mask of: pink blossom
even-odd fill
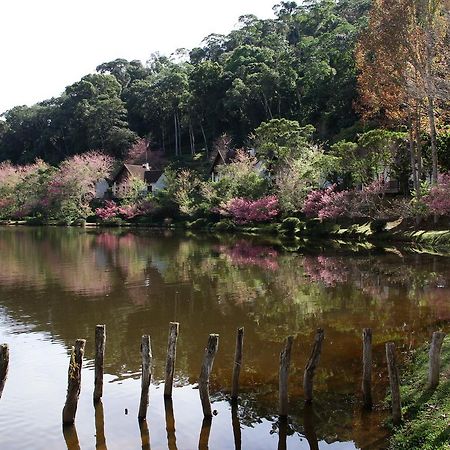
[[[113,201],[106,201],[104,207],[102,208],[97,208],[95,211],[96,215],[102,220],[107,220],[117,216],[119,212],[119,208],[117,204]]]
[[[428,195],[424,196],[423,200],[433,214],[440,215],[450,215],[450,173],[439,175],[438,184],[432,187]]]
[[[265,222],[271,220],[279,214],[278,201],[277,196],[268,196],[256,200],[252,200],[240,198],[234,198],[220,205],[219,211],[222,215],[231,217],[236,223],[243,224],[254,222]]]

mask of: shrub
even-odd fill
[[[237,224],[245,224],[255,222],[265,222],[274,218],[279,215],[278,200],[275,196],[267,196],[254,201],[241,198],[235,198],[225,203],[222,203],[220,207],[220,212],[222,215],[231,217]]]
[[[223,221],[218,222],[213,225],[213,229],[216,231],[225,232],[234,231],[236,228],[233,222],[227,220],[223,220]]]
[[[423,197],[423,202],[428,208],[431,213],[437,215],[450,215],[450,172],[439,176],[437,185],[432,186],[428,194]]]
[[[195,229],[202,229],[207,227],[208,223],[208,221],[204,218],[200,218],[196,220],[188,223],[188,228]]]
[[[348,191],[337,191],[335,183],[323,190],[314,190],[309,192],[304,203],[303,210],[306,216],[311,217],[334,219],[348,213],[350,201],[350,195]]]
[[[370,228],[373,233],[380,233],[384,231],[385,231],[387,222],[386,220],[378,219],[374,220],[370,223]]]
[[[292,234],[292,235],[300,231],[304,228],[304,223],[299,219],[295,217],[288,217],[283,220],[281,226],[281,230],[285,232],[287,234]]]

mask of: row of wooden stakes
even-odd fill
[[[81,386],[81,372],[86,339],[77,339],[71,353],[68,374],[68,386],[66,400],[62,415],[63,425],[74,424]],[[212,418],[212,412],[209,391],[209,380],[219,342],[219,335],[210,333],[204,355],[198,385],[204,418]],[[144,420],[147,414],[151,376],[152,357],[150,336],[144,335],[141,340],[142,371],[141,378],[141,393],[138,414],[139,420]],[[387,342],[385,346],[391,393],[393,422],[397,424],[402,421],[399,377],[394,342]],[[280,354],[279,371],[279,417],[285,419],[288,415],[288,383],[293,337],[289,335]],[[372,330],[366,327],[362,333],[363,353],[362,395],[364,408],[372,409]],[[101,399],[103,392],[104,361],[106,341],[106,325],[97,325],[95,335],[95,373],[93,399],[95,404]],[[304,371],[303,383],[305,402],[311,403],[313,399],[313,383],[322,348],[325,332],[319,328],[315,335],[313,347]],[[171,322],[169,328],[168,344],[165,374],[164,397],[172,398],[172,392],[176,358],[176,349],[180,323]],[[440,371],[440,355],[445,333],[434,331],[429,353],[428,388],[432,389],[438,386]],[[244,328],[239,328],[237,332],[231,391],[231,400],[236,405],[238,398],[240,373],[242,365],[244,334]],[[0,399],[2,394],[8,370],[9,360],[9,351],[7,343],[0,346]]]

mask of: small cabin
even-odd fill
[[[129,187],[128,182],[131,178],[136,178],[144,182],[146,186],[145,193],[152,192],[157,192],[165,187],[165,176],[162,170],[152,170],[148,164],[139,165],[129,164],[123,164],[113,177],[110,184],[113,197],[120,198],[125,196],[128,192]]]

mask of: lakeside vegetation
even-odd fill
[[[156,54],[147,62],[117,60],[99,65],[95,73],[68,87],[61,96],[30,107],[20,106],[6,112],[0,126],[0,179],[0,217],[4,219],[33,218],[36,222],[53,220],[70,224],[97,215],[98,220],[117,223],[139,217],[144,221],[178,220],[227,226],[287,220],[286,227],[302,228],[295,218],[392,220],[400,218],[422,218],[450,215],[449,144],[448,97],[448,4],[435,1],[431,10],[423,0],[404,0],[393,5],[383,0],[371,1],[357,0],[335,1],[323,0],[300,5],[285,1],[275,7],[275,19],[260,20],[250,15],[241,17],[239,27],[226,36],[209,35],[200,48],[178,52],[169,58]],[[95,202],[95,182],[109,177],[120,160],[164,165],[167,183],[164,190],[154,195],[143,195],[143,180],[130,179],[129,195],[119,201]],[[209,181],[212,157],[232,154],[227,163],[218,167],[216,181]],[[396,197],[388,196],[394,180]]]
[[[147,63],[119,59],[99,65],[96,72],[67,87],[61,96],[29,107],[20,106],[7,111],[0,122],[0,187],[0,219],[67,224],[90,222],[118,225],[128,222],[159,224],[184,223],[187,227],[224,230],[270,223],[291,235],[307,233],[316,225],[318,235],[335,223],[358,226],[369,221],[373,231],[383,231],[387,222],[401,219],[429,230],[433,218],[441,218],[438,229],[447,229],[450,212],[450,133],[448,111],[450,94],[448,5],[445,1],[405,0],[392,4],[384,0],[321,0],[301,4],[282,2],[274,7],[275,19],[260,20],[251,15],[241,17],[238,28],[225,35],[209,35],[200,46],[190,51],[180,50],[169,57],[154,54]],[[143,180],[131,177],[122,198],[96,199],[96,181],[111,178],[121,163],[148,164],[152,168],[165,169],[165,189],[148,194]],[[224,164],[213,166],[219,155]]]
[[[441,380],[439,386],[433,391],[426,391],[426,382],[428,370],[428,355],[424,347],[416,351],[408,371],[404,377],[401,389],[403,408],[406,420],[404,425],[396,429],[390,443],[390,450],[428,449],[433,450],[445,450],[449,448],[450,434],[449,420],[450,414],[450,342],[447,336],[442,347]]]

